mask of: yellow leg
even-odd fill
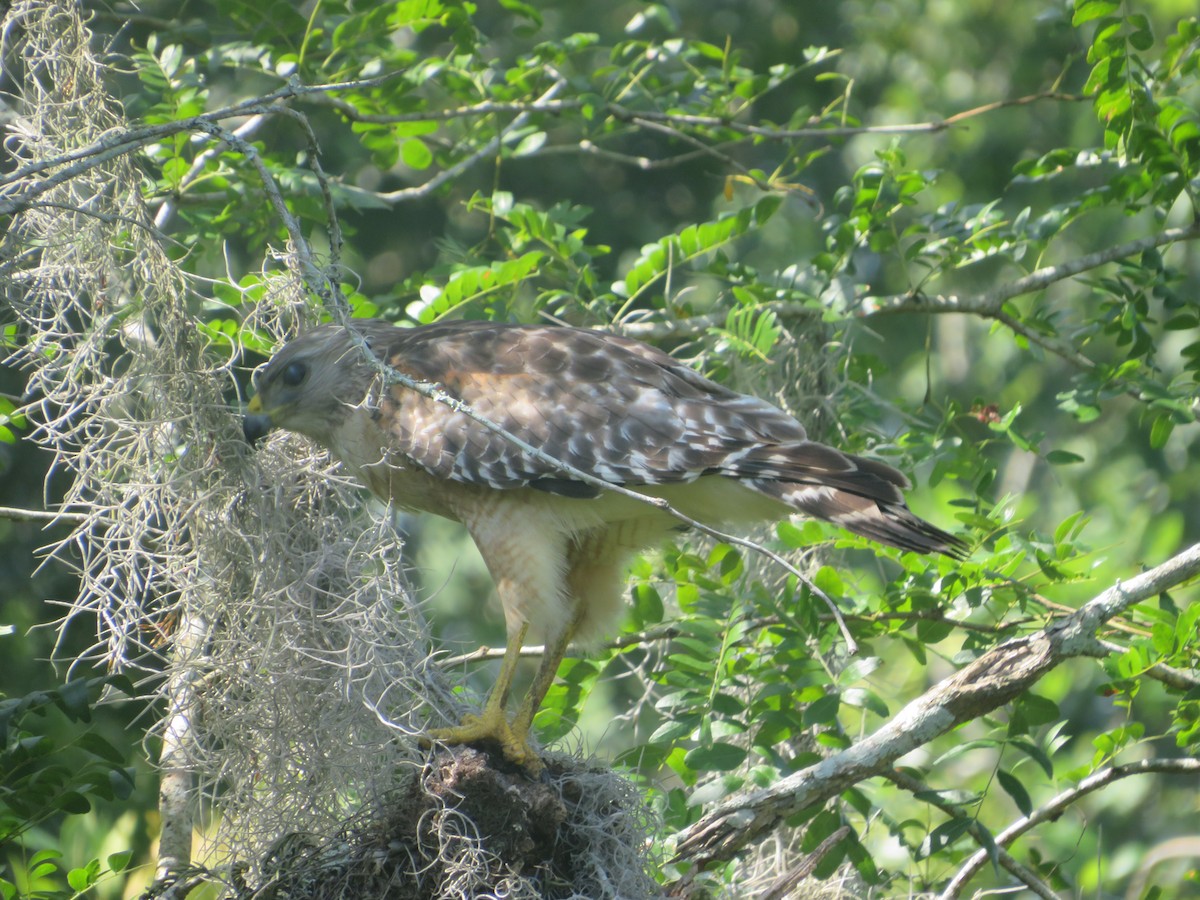
[[[524,640],[528,630],[528,624],[524,624],[517,633],[509,635],[499,675],[480,715],[465,715],[460,726],[429,730],[429,739],[449,744],[469,744],[488,739],[499,744],[506,758],[515,764],[522,765],[536,773],[543,768],[540,760],[528,741],[528,726],[521,730],[509,724],[505,715],[505,709]]]
[[[527,744],[533,718],[553,682],[575,628],[573,623],[553,642],[546,645],[543,657],[533,682],[521,703],[511,725],[512,733]]]

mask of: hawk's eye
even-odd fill
[[[308,368],[304,363],[298,362],[292,362],[283,371],[280,377],[281,382],[288,387],[295,387],[300,385],[304,380],[308,373]]]

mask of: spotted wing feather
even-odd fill
[[[834,522],[874,540],[908,549],[959,554],[962,542],[910,513],[901,492],[910,485],[897,469],[808,440],[803,425],[773,405],[714,383],[664,353],[636,341],[579,329],[458,322],[402,330],[380,322],[360,326],[376,354],[412,377],[438,385],[488,419],[555,458],[612,483],[629,486],[687,483],[709,474],[730,477],[797,510]],[[528,486],[572,497],[592,497],[597,492],[554,466],[528,454],[464,414],[396,385],[387,390],[380,407],[396,451],[437,477],[505,489]]]

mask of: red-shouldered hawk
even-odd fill
[[[915,551],[962,555],[964,542],[910,513],[902,494],[909,481],[895,468],[808,440],[800,422],[766,402],[716,384],[666,354],[636,341],[590,330],[457,321],[407,329],[374,319],[350,323],[376,358],[417,381],[438,386],[483,416],[547,454],[613,484],[666,500],[683,514],[713,527],[771,521],[799,512],[831,521],[878,542]],[[510,760],[537,770],[542,764],[528,743],[528,730],[569,642],[596,640],[612,625],[620,610],[625,564],[632,553],[661,541],[679,522],[653,506],[583,483],[528,453],[461,412],[384,378],[357,338],[343,326],[323,325],[290,342],[254,375],[255,395],[243,425],[251,444],[275,427],[302,433],[332,451],[376,496],[399,507],[434,513],[462,523],[472,536],[495,582],[506,620],[508,640],[501,672],[481,715],[430,736],[453,744],[495,739]],[[532,686],[510,721],[504,711],[521,646],[531,629],[542,632],[547,649]]]

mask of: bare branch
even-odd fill
[[[1170,229],[1084,255],[1057,265],[1044,267],[978,295],[930,295],[918,292],[881,297],[862,297],[863,313],[869,317],[915,312],[938,314],[966,313],[996,320],[1026,340],[1063,359],[1082,371],[1094,371],[1098,364],[1078,350],[1074,344],[1026,325],[1003,308],[1009,299],[1044,289],[1055,283],[1149,249],[1200,237],[1200,219],[1187,227]],[[1130,383],[1124,390],[1132,397],[1144,401],[1157,398]]]
[[[207,164],[220,150],[216,147],[209,147],[197,155],[188,170],[180,180],[179,189],[185,187],[197,178]],[[154,217],[154,225],[161,229],[169,222],[175,211],[178,199],[176,195],[164,199]],[[237,139],[246,140],[261,127],[266,120],[265,115],[259,114],[251,117],[232,132]]]
[[[587,139],[581,139],[577,145],[564,145],[545,148],[541,154],[566,153],[580,153],[594,156],[624,165],[632,166],[643,171],[651,171],[667,169],[682,165],[708,155],[707,150],[694,150],[657,160],[646,156],[635,156],[604,148]]]
[[[784,900],[793,895],[794,888],[802,881],[810,876],[822,860],[836,845],[847,837],[851,831],[849,826],[843,825],[826,838],[797,865],[776,879],[761,896],[761,900]]]
[[[309,290],[317,296],[325,307],[348,314],[349,306],[336,280],[316,263],[299,223],[289,210],[276,180],[253,145],[215,123],[204,121],[197,128],[227,143],[247,158],[255,168],[274,210],[288,232],[295,256],[299,263],[303,279]]]
[[[961,817],[962,813],[951,804],[941,800],[931,788],[916,778],[899,769],[893,769],[882,773],[884,777],[903,789],[915,795],[921,795],[921,799],[931,804],[952,818]],[[997,859],[1002,866],[1044,900],[1059,900],[1058,895],[1035,874],[1001,847],[996,847]],[[995,841],[977,820],[971,818],[967,830],[983,848],[986,855]]]
[[[748,168],[727,154],[680,129],[670,120],[657,121],[653,118],[637,115],[628,119],[631,123],[649,131],[655,131],[688,144],[695,148],[696,152],[705,154],[718,160],[728,168],[736,170],[763,192],[771,191],[773,186],[752,174]]]
[[[1187,691],[1200,689],[1200,680],[1195,674],[1161,663],[1154,663],[1144,671],[1145,676],[1158,681],[1176,690]],[[1099,657],[1114,654],[1123,654],[1127,649],[1119,644],[1097,638],[1096,643],[1096,653],[1090,654]]]
[[[698,127],[724,128],[761,139],[778,141],[811,138],[849,137],[865,134],[919,134],[943,131],[967,119],[1007,107],[1025,105],[1044,100],[1075,102],[1088,101],[1092,97],[1054,92],[1045,92],[1013,99],[997,101],[957,113],[945,119],[930,122],[869,126],[822,127],[818,118],[811,118],[809,127],[784,129],[738,122],[732,118],[647,111],[632,111],[617,104],[609,104],[608,111],[620,120],[628,121],[635,117]]]
[[[604,644],[603,649],[614,650],[672,640],[683,633],[676,624],[668,622],[660,625],[637,632],[619,635]],[[484,645],[473,651],[440,660],[438,664],[444,668],[449,668],[468,663],[500,659],[504,657],[506,650],[504,646],[492,647]],[[742,627],[749,632],[781,623],[779,616],[766,616],[747,620]],[[524,645],[521,649],[521,657],[541,657],[545,651],[544,645]],[[831,620],[832,616],[822,616],[822,620]]]
[[[822,127],[816,117],[810,118],[811,126],[797,129],[784,129],[739,122],[732,118],[661,112],[654,110],[636,110],[618,103],[609,103],[606,108],[610,115],[619,121],[632,122],[637,119],[682,126],[728,129],[755,138],[780,141],[816,137],[825,138],[854,136],[864,134],[910,134],[943,131],[968,119],[1004,108],[1048,100],[1075,102],[1091,100],[1088,96],[1045,92],[1014,99],[997,101],[957,113],[939,121],[868,126]],[[350,121],[374,124],[394,124],[423,121],[440,121],[510,113],[525,114],[573,112],[583,108],[588,101],[578,98],[506,102],[489,100],[463,106],[393,114],[363,113],[351,102],[332,96],[330,90],[311,90],[302,95],[304,100],[335,108]],[[348,89],[339,85],[336,90]]]
[[[199,713],[199,700],[196,688],[198,675],[196,664],[202,656],[209,629],[201,617],[188,613],[181,621],[173,642],[175,669],[170,677],[171,684],[167,692],[169,703],[163,730],[160,756],[159,813],[162,818],[155,881],[160,882],[176,877],[191,863],[193,819],[191,804],[193,785],[193,753],[191,744],[195,739],[193,720]]]
[[[1017,638],[996,647],[910,703],[874,733],[845,750],[765,788],[741,792],[726,799],[683,834],[678,846],[678,858],[695,862],[700,867],[734,858],[748,845],[778,825],[785,818],[827,800],[860,781],[883,773],[900,757],[962,723],[980,717],[1020,695],[1065,659],[1095,652],[1094,636],[1101,625],[1127,608],[1200,574],[1200,544],[1196,544],[1155,568],[1106,590],[1072,613],[1032,635]]]
[[[1005,303],[1012,298],[1044,289],[1054,283],[1153,248],[1200,237],[1200,219],[1187,227],[1166,229],[1151,235],[1116,245],[1051,266],[1042,267],[1022,277],[976,295],[929,295],[918,292],[876,297],[864,297],[861,301],[865,316],[877,316],[909,312],[944,313],[971,313],[992,318],[997,317]]]
[[[997,846],[1007,846],[1019,837],[1038,825],[1056,818],[1068,807],[1083,797],[1126,777],[1145,774],[1181,774],[1194,776],[1200,772],[1200,759],[1191,758],[1143,760],[1098,771],[1083,779],[1077,786],[1062,792],[1029,815],[1019,819],[995,837]],[[939,896],[939,900],[952,900],[960,896],[965,885],[986,864],[988,857],[986,850],[980,850],[966,862]]]
[[[443,184],[455,178],[468,168],[500,151],[512,133],[525,125],[529,118],[529,112],[523,112],[507,125],[501,128],[493,139],[468,156],[438,173],[422,184],[412,187],[390,192],[375,194],[383,201],[394,203],[417,199],[431,193]],[[555,94],[565,85],[564,81],[558,80],[538,99],[537,103],[550,102]]]
[[[675,337],[686,337],[705,333],[708,329],[724,327],[728,318],[728,310],[721,311],[684,318],[675,318],[660,320],[649,319],[637,321],[624,320],[618,324],[619,334],[645,341],[660,340]],[[755,308],[762,312],[771,312],[782,318],[805,319],[815,319],[821,317],[821,310],[799,301],[784,300],[768,302]]]
[[[1096,369],[1096,363],[1078,351],[1072,343],[1044,334],[1025,325],[1004,310],[1004,304],[1010,299],[1044,289],[1052,284],[1151,248],[1200,238],[1200,221],[1185,228],[1175,228],[1117,245],[1053,266],[1043,267],[1027,275],[975,295],[909,293],[894,295],[861,297],[859,301],[864,318],[913,313],[940,314],[971,314],[999,321],[1015,333],[1083,370]],[[700,334],[725,324],[727,311],[719,311],[691,317],[662,320],[625,321],[619,325],[620,333],[644,341]],[[821,310],[802,301],[780,300],[762,304],[759,309],[772,312],[783,318],[813,318],[821,315]],[[1130,394],[1145,400],[1141,391],[1131,387]]]
[[[51,525],[60,523],[73,524],[83,524],[89,521],[89,516],[81,513],[37,510],[9,507],[0,507],[0,519],[25,522],[45,522]]]
[[[396,71],[376,78],[317,85],[303,85],[296,78],[274,91],[205,113],[173,121],[134,128],[114,130],[92,143],[54,156],[36,160],[0,177],[0,188],[23,181],[33,175],[63,166],[92,159],[97,163],[177,133],[203,130],[202,124],[219,122],[228,119],[276,112],[281,101],[296,97],[379,85],[399,75]],[[0,213],[7,214],[10,210],[0,205]]]
[[[312,93],[305,96],[305,100],[335,109],[346,117],[349,121],[368,124],[397,124],[409,122],[440,121],[503,114],[559,113],[581,109],[586,103],[581,99],[567,99],[557,100],[544,96],[533,101],[517,102],[485,101],[464,106],[441,109],[428,109],[415,112],[391,114],[373,114],[361,112],[353,103],[326,93]]]

